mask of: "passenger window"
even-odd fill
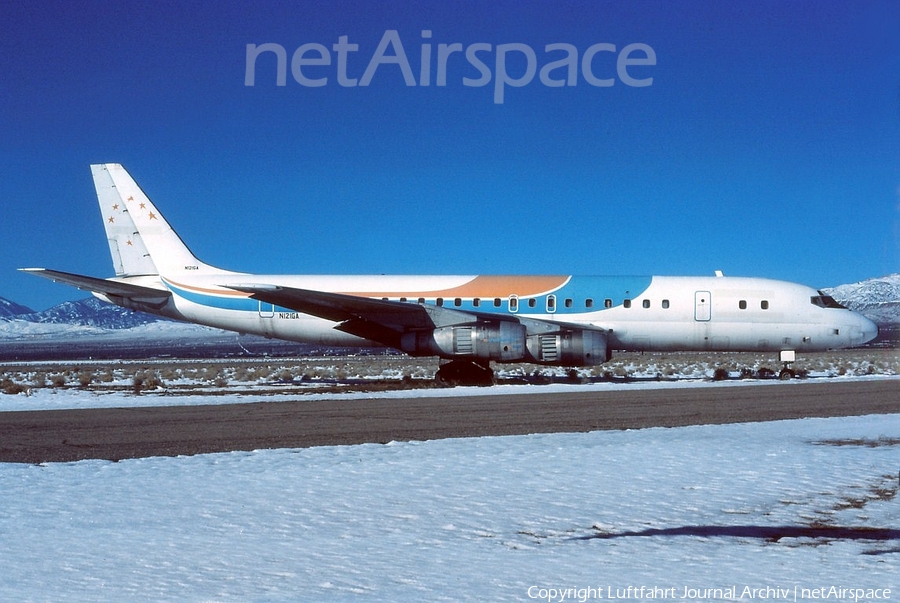
[[[593,307],[593,299],[589,298],[585,300],[585,307],[589,309]]]
[[[418,297],[418,303],[421,304],[425,304],[425,299],[424,297],[420,297],[419,299]]]
[[[474,298],[473,301],[473,307],[477,307],[476,308],[480,306],[480,298]]]
[[[401,302],[407,302],[407,298],[406,297],[402,297],[398,300]]]
[[[573,304],[573,300],[569,298],[567,298],[564,303],[566,308],[571,308]]]
[[[760,305],[762,310],[768,310],[769,308],[769,301],[767,300],[762,300]]]
[[[744,310],[748,309],[747,308],[747,301],[745,300],[740,300],[739,303],[739,309]]]
[[[623,306],[626,308],[630,308],[631,306],[631,300],[629,299],[625,299],[623,302]]]
[[[613,306],[613,304],[612,299],[610,299],[608,298],[604,300],[604,307],[607,308],[612,308]]]
[[[454,300],[454,304],[457,308],[458,307],[462,305],[462,301],[461,298],[455,298]]]
[[[647,309],[650,308],[651,304],[650,300],[646,299],[642,301],[642,304],[643,308]]]
[[[501,298],[494,298],[494,302],[493,303],[494,307],[499,308],[501,307],[502,301],[501,303]]]
[[[546,301],[546,308],[547,312],[556,312],[556,299],[555,295],[548,295]]]
[[[536,299],[532,298],[529,298],[528,301],[528,307],[531,308],[532,308],[536,307]]]
[[[509,311],[513,313],[517,312],[518,308],[518,298],[514,296],[510,296],[508,302]]]
[[[442,307],[444,302],[443,298],[436,298],[435,306]]]
[[[663,309],[667,309],[670,307],[670,303],[668,299],[664,299],[663,301],[662,299],[662,307]]]

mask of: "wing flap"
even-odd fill
[[[342,294],[264,284],[229,284],[221,286],[251,294],[251,298],[321,318],[339,323],[336,329],[367,339],[380,342],[392,347],[399,347],[401,334],[411,331],[433,329],[437,327],[473,323],[482,317],[478,314],[415,303],[384,300]]]

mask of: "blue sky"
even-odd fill
[[[8,2],[0,4],[0,171],[0,296],[40,310],[84,293],[16,272],[15,268],[37,266],[108,277],[112,271],[88,164],[113,161],[125,165],[196,254],[213,265],[252,272],[311,273],[711,274],[718,268],[729,274],[778,278],[826,287],[900,271],[900,40],[900,9],[895,2],[532,2],[253,2]],[[417,84],[423,43],[431,46],[430,86],[407,86],[400,65],[384,60],[366,86],[341,86],[335,46],[343,35],[359,50],[347,53],[346,77],[360,80],[385,33],[396,29]],[[536,73],[527,85],[503,87],[503,104],[495,103],[497,45],[525,44],[535,51]],[[465,86],[481,74],[459,51],[447,59],[446,86],[436,86],[438,44],[491,45],[477,54],[493,77],[485,86]],[[549,87],[540,82],[540,68],[567,55],[544,47],[562,42],[578,49],[576,86]],[[291,75],[290,62],[296,48],[312,42],[330,50],[332,64],[300,66],[304,77],[328,79],[322,87],[303,86]],[[246,46],[268,43],[284,46],[288,62],[285,86],[277,86],[275,54],[259,56],[254,86],[245,86]],[[627,75],[653,84],[629,87],[617,73],[617,54],[635,42],[652,48],[656,64],[626,66]],[[598,51],[590,65],[594,78],[613,79],[613,86],[591,86],[580,61],[591,45],[614,44],[616,52]],[[511,80],[526,75],[525,53],[509,49],[504,67]],[[551,71],[553,79],[565,79],[566,67]]]

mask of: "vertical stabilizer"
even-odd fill
[[[98,164],[91,166],[93,177],[111,253],[117,276],[161,275],[172,276],[188,273],[224,272],[203,263],[195,257],[142,190],[122,166],[118,164]]]
[[[155,275],[159,273],[131,217],[128,209],[122,200],[106,166],[102,165],[92,165],[91,169],[110,250],[115,270],[116,276],[132,276]]]

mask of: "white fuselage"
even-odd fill
[[[176,318],[215,327],[293,341],[340,346],[370,346],[379,344],[335,329],[337,323],[252,299],[223,285],[257,283],[339,293],[400,302],[430,304],[463,311],[532,318],[544,321],[607,330],[610,349],[638,351],[731,351],[817,351],[858,345],[874,338],[878,329],[871,321],[845,308],[821,306],[813,302],[823,296],[813,288],[788,282],[758,278],[726,277],[499,277],[445,276],[302,276],[223,273],[159,280],[173,295],[170,304],[160,313]]]

